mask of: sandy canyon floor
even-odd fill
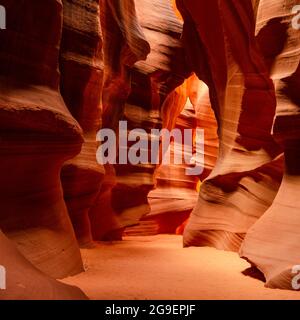
[[[85,266],[87,272],[62,280],[66,283],[78,286],[92,299],[110,300],[129,299],[253,299],[300,299],[300,292],[266,289],[262,281],[246,276],[242,272],[251,266],[235,253],[219,251],[212,248],[182,248],[182,236],[164,236],[134,237],[126,237],[123,242],[100,243],[93,249],[82,249],[82,254]]]

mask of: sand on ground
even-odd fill
[[[262,281],[246,276],[242,272],[251,266],[236,253],[220,251],[207,247],[199,248],[182,248],[182,236],[160,235],[159,236],[127,237],[122,242],[98,243],[95,248],[82,250],[82,254],[86,272],[63,280],[63,282],[80,287],[90,299],[106,300],[135,299],[141,300],[160,299],[182,300],[191,299],[195,300],[220,299],[295,299],[300,300],[300,292],[269,289],[265,288]]]

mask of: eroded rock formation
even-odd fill
[[[184,129],[200,129],[204,130],[204,150],[195,144],[200,143],[199,138],[194,130],[194,149],[198,150],[205,151],[204,157],[194,151],[194,157],[198,165],[203,171],[197,175],[187,175],[188,164],[183,161],[183,164],[174,164],[175,155],[182,153],[182,146],[173,143],[170,144],[172,165],[161,165],[157,170],[155,174],[156,182],[156,186],[154,190],[150,192],[148,197],[151,209],[150,213],[145,218],[146,221],[152,220],[156,221],[158,233],[176,233],[182,233],[181,223],[188,218],[195,206],[197,201],[200,183],[211,172],[216,160],[218,148],[217,126],[214,114],[211,108],[208,93],[208,87],[193,74],[181,87],[176,90],[176,94],[181,97],[182,102],[174,100],[170,104],[165,104],[162,110],[163,128],[172,129],[180,129],[184,138]]]
[[[177,2],[185,21],[183,36],[190,64],[200,78],[204,80],[210,88],[210,96],[218,124],[218,132],[220,143],[219,157],[216,164],[208,178],[202,184],[198,203],[185,230],[184,239],[184,245],[212,245],[221,249],[238,250],[246,232],[267,209],[271,204],[277,192],[281,179],[281,160],[275,158],[281,154],[281,149],[274,141],[271,135],[271,129],[275,112],[276,102],[274,87],[264,57],[260,52],[255,35],[255,19],[252,7],[251,1],[246,1],[241,4],[234,1],[210,2],[200,1],[196,3],[187,0]],[[240,20],[240,15],[245,20]],[[197,40],[192,43],[192,38]]]
[[[161,110],[164,104],[168,102],[166,98],[182,83],[187,72],[184,67],[184,62],[180,39],[182,24],[175,14],[171,2],[167,0],[159,1],[152,1],[148,0],[123,2],[104,0],[101,3],[101,19],[103,35],[105,73],[103,91],[103,128],[113,128],[117,133],[119,121],[127,121],[128,131],[135,128],[143,128],[148,133],[141,139],[149,139],[151,128],[162,128]],[[120,238],[125,227],[138,224],[140,219],[150,212],[150,208],[147,197],[149,192],[154,186],[154,173],[157,165],[145,165],[119,164],[114,166],[106,165],[106,176],[98,200],[90,214],[94,239],[116,239]],[[118,140],[126,136],[128,132],[118,132]],[[123,153],[129,149],[124,148]]]
[[[72,115],[79,123],[84,133],[84,142],[80,155],[66,162],[63,168],[61,177],[64,190],[64,196],[77,238],[81,246],[88,246],[92,244],[92,239],[89,215],[89,211],[99,193],[105,168],[96,162],[96,152],[97,148],[96,135],[101,126],[101,101],[103,73],[102,42],[101,35],[99,1],[73,1],[65,0],[63,4],[63,13],[64,19],[61,46],[60,50],[61,92],[65,102]]]
[[[10,13],[7,29],[1,32],[1,88],[0,99],[1,151],[1,202],[0,218],[2,231],[16,243],[18,248],[33,264],[46,273],[55,277],[62,277],[82,271],[82,267],[80,254],[64,201],[59,175],[63,163],[77,154],[80,150],[82,142],[81,129],[76,121],[72,118],[59,93],[59,78],[58,67],[59,45],[61,36],[62,4],[58,1],[50,1],[42,2],[34,1],[18,4],[14,1],[5,1]]]
[[[292,289],[295,265],[300,264],[300,205],[298,193],[300,186],[300,134],[299,130],[300,82],[300,33],[291,23],[296,0],[121,0],[31,0],[25,1],[1,0],[7,12],[7,29],[0,32],[0,264],[7,267],[9,290],[0,292],[0,298],[86,299],[79,289],[65,285],[55,280],[84,271],[78,245],[91,246],[93,240],[120,240],[123,234],[138,235],[183,232],[184,246],[207,246],[236,251],[264,274],[267,287]],[[154,164],[131,164],[119,162],[132,146],[133,141],[117,151],[117,163],[99,164],[96,152],[101,139],[97,133],[100,128],[112,129],[117,135],[116,145],[125,139],[132,129],[143,128],[139,141],[150,141],[151,129],[204,129],[204,159],[196,155],[204,170],[199,175],[188,176],[185,171],[190,165],[162,164],[161,160]],[[171,155],[181,154],[179,145],[171,143]],[[119,121],[127,121],[126,129],[119,131]],[[149,143],[145,148],[150,158]]]
[[[278,288],[292,288],[293,266],[298,265],[299,222],[297,193],[299,172],[297,162],[299,151],[298,113],[299,105],[299,31],[292,27],[293,8],[297,3],[293,1],[275,3],[269,0],[253,1],[202,1],[176,0],[185,21],[183,36],[190,62],[198,76],[206,82],[210,88],[210,96],[219,126],[220,151],[217,163],[212,172],[202,185],[198,204],[194,210],[185,231],[184,238],[184,245],[211,245],[221,249],[238,250],[246,234],[245,239],[239,253],[264,273],[268,286]],[[285,173],[281,183],[283,157],[279,154],[283,151],[285,156]],[[198,39],[191,46],[191,38]]]
[[[1,235],[1,246],[0,265],[8,261],[9,273],[26,276],[25,270],[37,274],[45,283],[49,281],[49,286],[45,288],[45,297],[52,294],[48,291],[60,286],[39,274],[26,262],[25,258],[38,269],[50,276],[61,278],[83,271],[82,261],[64,200],[60,179],[60,170],[65,161],[75,156],[80,150],[82,142],[82,130],[67,109],[59,92],[59,73],[58,69],[59,47],[61,37],[62,5],[60,1],[49,0],[43,1],[28,1],[20,3],[13,1],[3,1],[9,12],[6,30],[1,30],[0,37],[1,48],[0,81],[1,92],[0,99],[1,155],[0,159],[1,175],[0,198],[0,227],[7,237],[13,240],[21,254],[11,247],[6,249],[7,240]],[[15,259],[22,261],[16,270],[12,270]],[[66,297],[67,288],[62,287],[62,297]],[[28,289],[34,291],[36,283],[32,282]],[[12,288],[11,295],[15,290],[18,298],[18,288]]]
[[[0,230],[0,250],[1,254],[0,259],[0,264],[6,267],[6,290],[0,290],[0,300],[14,300],[18,299],[23,300],[84,300],[87,298],[78,288],[66,285],[44,274],[26,259],[16,248],[12,241],[8,240]]]
[[[277,103],[274,131],[275,137],[283,145],[285,156],[285,173],[279,190],[271,206],[248,232],[241,248],[240,254],[261,270],[266,278],[266,286],[276,288],[297,289],[297,282],[293,283],[293,279],[298,272],[294,268],[299,265],[300,255],[299,245],[300,239],[299,227],[300,225],[299,196],[300,177],[299,162],[300,146],[299,142],[300,136],[299,128],[300,88],[300,31],[293,28],[291,21],[293,17],[292,8],[296,5],[296,1],[288,1],[285,6],[283,1],[279,1],[276,6],[270,1],[262,0],[258,8],[258,20],[257,31],[261,34],[265,34],[269,36],[271,46],[265,48],[270,56],[275,58],[271,61],[271,76],[275,84]]]

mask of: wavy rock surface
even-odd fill
[[[7,239],[4,234],[0,231],[0,249],[1,253],[0,258],[0,265],[5,266],[6,272],[6,290],[0,290],[0,300],[81,300],[86,300],[87,298],[78,288],[64,284],[49,277],[44,274],[28,261],[16,248],[13,242]]]
[[[62,278],[82,271],[83,267],[79,250],[65,204],[59,175],[63,163],[77,154],[80,150],[82,142],[81,129],[67,109],[59,92],[59,81],[58,62],[62,20],[62,5],[60,1],[49,0],[43,1],[28,1],[20,3],[15,1],[3,1],[8,11],[9,17],[6,30],[1,30],[0,37],[1,48],[0,59],[0,125],[1,129],[0,150],[1,183],[0,188],[0,227],[7,237],[14,241],[19,251],[38,269],[55,278]],[[6,247],[5,239],[1,237],[1,247]],[[3,256],[2,259],[10,261],[10,257]]]
[[[280,184],[282,172],[282,159],[275,158],[281,153],[281,149],[274,141],[271,135],[271,130],[275,113],[276,101],[274,87],[265,58],[258,47],[258,42],[255,36],[255,19],[251,1],[238,2],[234,1],[202,1],[178,0],[177,4],[185,20],[183,39],[187,52],[189,63],[200,79],[206,82],[210,89],[210,97],[218,124],[218,131],[220,146],[217,162],[211,173],[203,183],[201,187],[198,203],[192,214],[184,234],[184,245],[211,245],[221,249],[238,250],[246,232],[268,208],[272,203]]]
[[[124,137],[128,132],[118,132],[118,124],[121,119],[128,122],[128,131],[135,128],[143,128],[148,133],[141,139],[149,139],[151,128],[162,128],[161,109],[169,94],[179,85],[183,82],[185,73],[184,64],[177,61],[183,60],[182,51],[179,41],[182,27],[180,20],[176,17],[171,4],[168,0],[158,1],[145,0],[141,1],[122,1],[122,2],[103,0],[101,4],[101,20],[103,33],[105,70],[103,92],[103,127],[112,128],[117,132],[119,138]],[[92,225],[93,234],[96,239],[110,239],[120,238],[123,228],[137,224],[141,218],[150,212],[147,196],[154,185],[154,173],[156,165],[122,165],[106,166],[107,173],[98,200],[90,214]]]
[[[261,270],[265,276],[267,286],[272,288],[293,289],[299,288],[296,277],[298,270],[294,266],[299,266],[300,256],[300,217],[299,213],[300,203],[299,199],[300,177],[299,163],[300,147],[299,115],[300,107],[300,39],[299,30],[293,29],[291,22],[293,17],[292,8],[296,5],[296,1],[279,1],[276,5],[269,0],[262,0],[258,8],[258,30],[260,34],[268,34],[274,43],[267,48],[270,57],[271,74],[275,84],[277,101],[276,118],[274,128],[275,136],[283,146],[285,153],[285,173],[278,193],[272,205],[263,216],[248,232],[239,254]],[[276,47],[280,49],[275,51]]]
[[[74,118],[78,121],[84,132],[84,143],[80,154],[64,164],[61,176],[64,192],[64,196],[67,206],[78,241],[81,246],[88,246],[92,244],[92,239],[89,215],[89,211],[99,192],[104,174],[104,168],[96,162],[96,152],[97,148],[96,135],[101,125],[101,101],[103,73],[102,44],[101,35],[99,1],[76,1],[64,0],[63,5],[64,21],[60,53],[61,87],[61,92],[67,106]]]
[[[155,173],[156,185],[154,190],[150,192],[148,197],[151,209],[150,213],[145,218],[146,221],[153,220],[156,222],[157,233],[181,233],[186,223],[182,225],[182,221],[186,221],[197,202],[200,183],[211,171],[215,163],[218,150],[217,124],[210,104],[207,86],[193,74],[181,87],[176,88],[176,95],[181,98],[177,100],[173,99],[169,104],[165,104],[162,111],[163,127],[170,130],[174,129],[180,129],[184,138],[184,129],[194,129],[194,139],[193,144],[194,152],[193,156],[200,168],[204,168],[202,173],[197,175],[187,175],[188,168],[193,168],[183,161],[183,164],[178,165],[174,163],[175,157],[181,154],[182,148],[173,142],[170,144],[172,165],[161,165]],[[196,129],[204,129],[204,150],[200,149],[200,137],[196,137]],[[204,153],[204,158],[200,155]]]
[[[196,204],[198,194],[196,190],[199,179],[199,176],[186,175],[187,170],[190,166],[183,161],[183,164],[175,164],[172,160],[176,157],[182,157],[182,146],[172,142],[169,146],[172,164],[166,165],[162,164],[157,170],[155,174],[156,185],[154,190],[150,192],[148,197],[151,210],[149,214],[145,217],[148,221],[150,219],[157,222],[158,230],[157,234],[168,233],[175,233],[177,228],[187,219]],[[195,111],[189,100],[185,104],[184,108],[176,120],[175,129],[179,129],[184,137],[183,129],[196,129],[197,125],[197,121]]]
[[[186,175],[186,171],[190,166],[184,162],[184,155],[182,147],[177,141],[171,141],[164,155],[170,159],[170,164],[162,163],[163,150],[160,150],[160,164],[155,171],[154,178],[155,183],[154,188],[148,195],[148,199],[150,207],[150,212],[139,221],[139,225],[125,230],[125,235],[154,235],[162,233],[175,233],[177,228],[189,215],[195,204],[197,197],[196,186],[199,179],[197,176],[190,176]],[[182,140],[184,137],[184,129],[196,129],[197,125],[197,120],[195,115],[195,111],[188,99],[189,81],[185,81],[182,85],[177,88],[167,97],[161,109],[162,127],[170,131],[175,130],[180,130]],[[176,164],[174,159],[181,159],[182,164]],[[193,148],[195,143],[193,142]]]
[[[202,167],[204,172],[199,176],[200,180],[197,185],[197,200],[202,181],[206,179],[209,175],[214,167],[218,156],[219,145],[219,141],[217,131],[217,124],[214,112],[211,106],[209,95],[209,91],[207,85],[196,77],[194,74],[189,80],[189,88],[188,90],[189,100],[195,111],[195,115],[197,120],[197,124],[198,128],[203,129],[204,137],[204,149],[200,153],[195,155],[195,159],[199,162],[198,165]],[[176,233],[179,234],[183,234],[186,226],[188,224],[189,218],[181,225],[177,228]],[[192,209],[194,209],[197,203],[195,204],[193,203]],[[200,155],[204,152],[204,157]]]
[[[23,1],[1,0],[7,12],[7,29],[0,30],[0,263],[7,269],[8,290],[0,292],[0,299],[87,299],[79,289],[65,285],[56,280],[82,272],[83,268],[78,242],[82,247],[91,247],[94,240],[119,240],[124,235],[152,235],[162,233],[184,234],[184,246],[211,246],[221,249],[239,251],[240,255],[264,274],[267,288],[298,289],[300,254],[300,168],[300,31],[292,27],[293,9],[298,0],[99,0],[31,0]],[[132,129],[143,128],[139,143],[151,138],[151,129],[204,129],[204,157],[194,156],[204,169],[198,176],[187,176],[186,171],[189,165],[161,164],[161,150],[156,164],[98,164],[96,160],[100,128],[111,128],[117,135],[116,145],[125,139]],[[135,141],[117,151],[117,160],[127,153]],[[171,143],[171,157],[180,153],[179,145]],[[119,131],[119,121],[127,121],[127,128]],[[150,159],[150,144],[143,148]],[[194,148],[198,145],[194,136]]]

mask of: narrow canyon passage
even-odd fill
[[[178,299],[300,299],[300,4],[295,0],[0,0],[0,300]]]

